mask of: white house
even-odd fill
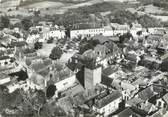
[[[79,36],[85,37],[88,36],[90,37],[91,35],[91,37],[96,35],[100,35],[100,34],[104,36],[114,36],[114,35],[127,33],[129,29],[129,26],[127,25],[122,25],[115,23],[111,23],[110,25],[102,27],[103,28],[96,28],[80,29],[76,29],[71,31],[70,33],[70,37],[73,38],[77,38]]]
[[[56,26],[42,26],[38,27],[38,26],[35,28],[39,28],[40,33],[41,33],[43,38],[45,39],[49,39],[51,37],[59,39],[64,38],[66,36],[65,31],[66,33],[65,29],[59,26],[55,25]]]
[[[59,39],[64,38],[66,36],[65,29],[56,25],[54,26],[40,26],[32,27],[30,28],[30,32],[34,30],[35,30],[39,33],[37,34],[29,35],[26,41],[28,42],[26,43],[33,43],[37,41],[41,42],[45,42],[45,40],[49,39],[51,37]]]
[[[65,37],[66,36],[65,31],[65,29],[61,28],[56,25],[56,26],[50,28],[50,31],[48,32],[48,36],[51,37],[60,39]]]
[[[122,100],[122,96],[121,92],[117,91],[112,91],[108,96],[108,94],[106,95],[103,93],[98,96],[95,100],[95,103],[93,107],[93,111],[94,111],[99,114],[104,115],[105,117],[109,115],[113,112],[117,110],[118,108],[119,110],[119,106]]]
[[[35,43],[40,37],[40,35],[38,34],[32,34],[34,35],[29,35],[26,40],[27,43]]]
[[[11,63],[10,60],[11,60],[9,56],[4,56],[0,57],[0,66],[5,66]]]

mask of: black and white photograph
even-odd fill
[[[0,117],[168,117],[168,0],[0,0]]]

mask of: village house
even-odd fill
[[[137,37],[137,33],[138,31],[142,31],[143,27],[142,29],[142,25],[137,22],[133,22],[131,25],[130,33],[134,36],[132,37]]]
[[[95,64],[99,64],[103,66],[103,68],[107,68],[117,57],[120,58],[121,52],[115,43],[108,41],[107,41],[103,40],[105,41],[101,41],[99,42],[104,44],[105,45],[99,44],[94,47],[94,50],[91,50],[91,49],[84,52],[82,56],[85,58],[95,59],[93,60],[95,60]],[[94,38],[93,36],[93,39],[97,39],[96,37]]]
[[[27,39],[26,40],[27,43],[34,43],[38,41],[39,39],[40,37],[41,39],[40,34],[31,34],[33,35],[28,35]]]
[[[11,63],[11,58],[8,56],[1,56],[0,59],[0,66],[5,66]]]
[[[95,27],[93,28],[88,26],[88,27],[86,26],[82,28],[83,27],[79,27],[76,29],[74,29],[70,31],[70,36],[71,38],[75,38],[82,37],[82,38],[86,37],[90,37],[98,35],[102,35],[108,37],[114,36],[117,35],[121,35],[128,32],[129,30],[129,26],[127,25],[122,25],[115,23],[111,23],[110,25],[101,27]]]
[[[10,49],[11,48],[26,48],[27,47],[27,43],[24,41],[17,42],[15,41],[10,41],[12,42],[8,45]]]
[[[44,89],[45,89],[46,86],[47,88],[47,81],[49,80],[48,76],[50,67],[52,63],[49,59],[44,60],[40,59],[36,59],[38,60],[35,60],[28,65],[26,67],[28,75],[31,78],[27,80],[27,85],[33,88]]]
[[[133,107],[133,108],[141,110],[141,113],[142,111],[145,115],[146,116],[151,115],[159,110],[158,107],[157,107],[153,104],[147,101],[145,101],[140,98],[133,98],[127,101],[126,102],[126,107]]]
[[[34,61],[32,60],[37,59],[38,55],[37,57],[37,53],[35,49],[30,47],[26,48],[15,48],[15,53],[14,51],[15,56],[18,60],[22,60],[26,62],[28,61],[25,61],[29,59],[30,61]]]
[[[94,99],[93,107],[93,111],[97,113],[98,114],[102,115],[107,116],[114,112],[120,108],[120,105],[122,101],[122,96],[121,92],[117,91],[111,91],[110,93],[106,92],[102,93],[96,97]]]
[[[53,26],[43,25],[45,26],[40,26],[32,27],[30,28],[30,32],[34,32],[33,31],[37,33],[32,33],[32,34],[28,36],[27,41],[29,43],[33,43],[38,41],[43,42],[44,42],[50,38],[53,37],[51,38],[61,39],[65,37],[66,36],[64,27],[58,26],[57,25]]]
[[[156,27],[152,28],[148,28],[148,31],[150,34],[163,35],[166,33],[166,29],[161,27]]]
[[[113,31],[113,35],[123,35],[123,34],[128,32],[130,29],[129,25],[125,24],[122,25],[117,23],[111,23],[110,26],[111,26]]]
[[[50,28],[49,32],[43,35],[45,37],[43,38],[49,39],[51,37],[55,38],[60,39],[64,38],[66,36],[65,31],[66,30],[62,27],[55,25],[55,26]]]
[[[86,37],[90,37],[101,34],[102,34],[102,36],[105,31],[105,29],[103,28],[94,28],[92,29],[85,29],[71,30],[70,32],[70,36],[71,38],[75,38],[82,37],[82,38]]]
[[[92,24],[82,24],[75,26],[74,27],[70,32],[70,36],[71,38],[75,38],[82,37],[82,38],[87,37],[91,37],[97,35],[101,35],[109,37],[119,34],[122,34],[127,32],[129,28],[127,25],[121,25],[114,23],[111,24],[106,26],[98,26],[98,24],[95,26],[96,25],[92,26]]]

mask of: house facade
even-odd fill
[[[93,111],[94,111],[99,114],[102,115],[106,116],[105,117],[109,115],[113,112],[117,110],[118,108],[119,110],[119,106],[122,101],[122,94],[118,91],[112,91],[111,93],[107,95],[101,94],[98,96],[99,97],[95,99],[95,103],[93,107]]]
[[[0,81],[0,85],[2,85],[10,82],[11,80],[9,76],[5,74],[0,74],[1,76]]]

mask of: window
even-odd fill
[[[97,52],[98,55],[101,53]]]
[[[164,108],[166,108],[166,103],[164,103]]]
[[[105,108],[103,108],[103,112],[105,112]]]
[[[52,76],[54,75],[50,74],[50,78],[52,78]]]
[[[6,65],[9,63],[7,62],[3,63]]]
[[[161,106],[161,102],[159,100],[158,104],[159,108]]]
[[[126,96],[126,100],[129,100],[129,97]]]

